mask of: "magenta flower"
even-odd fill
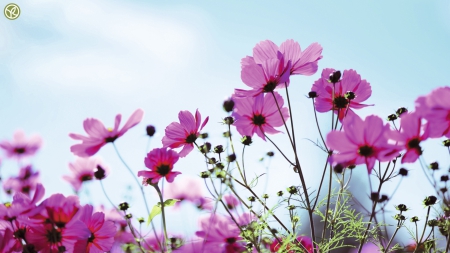
[[[75,191],[78,192],[80,189],[83,183],[94,179],[95,177],[94,173],[99,167],[105,171],[105,175],[110,171],[106,166],[102,164],[101,160],[98,158],[89,157],[87,158],[77,158],[74,163],[69,163],[69,168],[73,175],[64,175],[62,178],[71,183]]]
[[[372,92],[370,84],[366,80],[362,80],[359,74],[355,71],[351,69],[349,70],[344,70],[343,76],[341,80],[335,84],[334,95],[334,100],[333,97],[333,83],[329,83],[329,76],[336,70],[328,68],[322,71],[322,77],[313,83],[312,91],[316,92],[318,96],[315,100],[316,112],[326,112],[331,111],[334,107],[334,112],[339,115],[339,119],[342,120],[347,115],[355,114],[352,109],[358,109],[371,105],[361,104],[370,97]]]
[[[101,253],[106,252],[110,250],[114,242],[114,236],[116,235],[117,229],[115,225],[112,221],[105,221],[105,214],[101,212],[97,212],[93,213],[93,207],[90,205],[85,205],[79,212],[77,218],[85,224],[91,233],[88,239],[82,242],[84,252],[95,253]]]
[[[175,151],[165,148],[155,148],[147,154],[144,160],[145,166],[151,171],[139,171],[138,174],[139,177],[144,177],[144,183],[149,184],[157,184],[161,178],[165,177],[169,183],[173,182],[174,178],[181,173],[172,171],[174,164],[179,160],[179,155]]]
[[[341,163],[351,163],[355,165],[366,164],[369,175],[370,174],[377,160],[381,162],[389,161],[396,157],[399,153],[400,149],[396,146],[388,143],[387,133],[390,131],[389,124],[383,125],[382,119],[374,115],[369,116],[362,120],[358,115],[354,114],[355,115],[348,115],[343,122],[343,127],[344,131],[332,131],[327,135],[326,142],[328,148],[334,151],[330,162]]]
[[[317,43],[312,43],[302,52],[299,43],[291,39],[288,39],[280,45],[280,51],[283,55],[285,60],[285,64],[289,61],[291,61],[291,65],[290,72],[291,75],[297,75],[297,74],[309,76],[317,72],[318,66],[318,60],[322,59],[322,46]]]
[[[5,224],[0,223],[0,238],[3,240],[0,240],[0,252],[4,253],[17,252],[22,249],[17,249],[15,239],[14,232],[8,227],[7,226],[7,222],[5,222]]]
[[[169,147],[173,149],[173,148],[184,147],[179,154],[180,157],[185,157],[192,151],[194,147],[194,143],[198,137],[200,133],[199,132],[205,126],[209,119],[207,116],[200,127],[201,119],[201,115],[197,108],[195,115],[195,117],[188,111],[180,111],[178,116],[180,123],[176,122],[173,122],[166,127],[165,131],[165,135],[162,140],[163,148]]]
[[[83,123],[84,128],[88,136],[84,136],[79,134],[70,133],[69,136],[73,139],[82,141],[82,143],[71,146],[71,151],[76,155],[82,157],[88,157],[93,155],[97,153],[101,147],[108,143],[113,142],[131,128],[138,124],[142,119],[144,113],[142,109],[137,109],[130,117],[123,127],[119,131],[119,127],[121,120],[121,114],[118,114],[115,119],[115,123],[114,128],[106,128],[103,123],[99,120],[94,118],[90,118],[86,119]]]
[[[9,178],[3,185],[3,189],[9,194],[13,194],[19,192],[24,194],[30,196],[31,193],[35,191],[36,187],[39,182],[39,171],[34,171],[31,165],[26,166],[21,168],[18,176]]]
[[[307,250],[307,253],[312,253],[314,249],[313,250],[314,246],[312,241],[310,237],[304,236],[301,236],[297,237],[298,242],[300,243],[302,247],[300,248],[303,248]],[[275,239],[272,243],[269,248],[270,250],[270,252],[277,252],[280,250],[281,246],[279,242]],[[287,245],[285,249],[286,250],[288,250],[287,253],[294,253],[294,250],[290,250],[290,248],[293,246],[291,245]],[[282,237],[280,240],[282,241]]]
[[[238,132],[243,136],[253,136],[255,133],[265,141],[265,134],[275,134],[280,132],[273,127],[278,127],[283,125],[283,121],[281,117],[276,103],[274,97],[275,96],[285,121],[289,118],[288,108],[284,107],[284,100],[277,92],[273,92],[274,96],[271,94],[260,94],[256,97],[234,98],[235,104],[234,110],[232,116],[234,116],[236,120],[234,124]]]
[[[31,136],[28,140],[25,136],[24,131],[19,130],[14,133],[13,140],[9,141],[5,140],[0,142],[0,148],[6,152],[6,156],[10,158],[15,158],[19,159],[25,157],[34,155],[39,149],[42,145],[42,140],[40,136],[37,135]]]
[[[450,87],[439,87],[426,96],[419,97],[416,101],[416,110],[419,115],[426,119],[429,125],[430,130],[429,137],[434,138],[438,138],[444,136],[450,139],[450,100],[448,99],[450,95]]]
[[[229,210],[233,210],[237,208],[236,207],[240,205],[241,203],[234,195],[228,194],[230,195],[225,195],[223,198],[226,205]]]
[[[429,137],[430,129],[429,124],[423,125],[422,122],[422,118],[415,113],[406,113],[401,115],[401,124],[400,131],[390,131],[389,136],[392,139],[396,141],[398,146],[400,146],[404,149],[406,149],[406,153],[402,156],[402,163],[411,163],[416,161],[422,153],[422,148],[420,147],[420,143],[425,140]]]

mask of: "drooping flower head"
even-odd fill
[[[199,136],[200,132],[209,120],[208,116],[201,124],[201,116],[200,112],[196,109],[195,119],[191,112],[187,111],[179,111],[178,117],[180,122],[173,122],[166,127],[165,131],[165,135],[162,140],[163,147],[165,148],[169,147],[173,149],[173,148],[184,147],[179,153],[179,157],[185,157],[192,151],[194,147],[194,143]]]
[[[139,171],[138,174],[139,177],[144,177],[144,182],[153,184],[157,184],[162,177],[166,178],[169,183],[173,182],[174,178],[182,172],[173,172],[173,165],[179,160],[179,155],[175,151],[165,148],[155,148],[147,154],[144,160],[145,166],[151,171]]]
[[[275,134],[280,132],[273,127],[278,127],[283,125],[283,121],[278,110],[277,103],[281,110],[281,112],[285,121],[289,118],[288,108],[284,107],[284,99],[276,92],[272,93],[260,94],[255,97],[235,98],[235,108],[233,114],[236,120],[234,124],[238,132],[243,136],[253,136],[255,133],[265,141],[265,134]]]
[[[388,143],[387,133],[390,129],[388,124],[384,125],[382,119],[374,115],[369,116],[362,120],[358,115],[354,114],[355,115],[348,115],[343,121],[343,131],[331,131],[326,138],[326,143],[329,149],[334,151],[331,160],[334,163],[347,163],[357,165],[362,164],[366,164],[369,175],[370,174],[377,160],[381,162],[391,160],[399,154],[400,149],[396,146]]]
[[[77,158],[74,163],[69,163],[69,168],[73,175],[64,175],[63,178],[71,184],[76,192],[79,191],[83,183],[95,179],[95,172],[101,169],[104,171],[104,177],[108,173],[109,169],[103,164],[99,158],[89,157],[87,158]]]
[[[331,111],[334,107],[334,112],[339,115],[339,119],[342,120],[347,115],[355,114],[352,109],[359,109],[370,105],[361,104],[370,97],[372,92],[370,84],[366,80],[362,79],[358,73],[352,69],[344,71],[342,79],[335,83],[335,84],[329,81],[331,74],[336,70],[329,68],[322,70],[322,77],[313,83],[312,91],[316,92],[318,97],[315,100],[316,112],[326,112]],[[333,84],[334,86],[334,98],[333,95]]]
[[[82,141],[82,143],[71,146],[71,151],[76,155],[82,157],[89,157],[97,153],[105,144],[114,142],[117,138],[121,137],[124,133],[134,126],[138,124],[142,119],[144,113],[142,109],[137,109],[130,117],[123,127],[120,130],[119,127],[121,120],[121,114],[118,114],[115,119],[115,123],[114,128],[106,128],[103,123],[99,120],[94,118],[90,118],[86,119],[83,123],[84,128],[88,136],[84,136],[79,134],[70,133],[69,136],[73,139]]]
[[[430,128],[430,138],[439,138],[443,136],[450,138],[450,100],[448,99],[450,95],[450,87],[439,87],[426,96],[419,97],[416,101],[416,112],[422,117],[427,120]]]
[[[17,130],[14,134],[12,141],[4,140],[0,142],[0,148],[4,150],[7,157],[10,158],[16,158],[18,159],[34,155],[39,149],[42,145],[42,140],[40,136],[36,135],[27,138],[22,130]]]

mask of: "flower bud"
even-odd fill
[[[438,226],[439,222],[435,219],[430,219],[427,223],[427,225],[431,227]]]
[[[442,175],[440,180],[443,182],[445,182],[449,180],[449,176],[447,175]]]
[[[426,197],[424,201],[423,202],[424,205],[426,206],[430,206],[436,204],[437,200],[437,197],[431,195],[431,196]]]
[[[270,151],[266,153],[267,156],[272,157],[274,156],[274,152]]]
[[[265,199],[269,198],[269,195],[268,194],[264,194],[261,196]]]
[[[222,145],[218,145],[214,147],[214,153],[215,153],[219,154],[224,152],[223,146]]]
[[[439,168],[439,166],[438,162],[432,162],[431,164],[430,162],[429,168],[433,170],[438,170]]]
[[[227,132],[223,132],[223,137],[227,138],[231,137],[231,135],[230,131],[225,131]]]
[[[387,120],[390,121],[394,121],[398,118],[396,114],[390,114],[389,116],[388,114]]]
[[[119,204],[119,210],[124,211],[125,211],[129,209],[129,204],[127,202],[123,202]]]
[[[94,177],[98,180],[101,180],[105,178],[106,177],[106,173],[104,169],[99,165],[97,165],[96,170],[94,173]]]
[[[209,158],[208,161],[209,164],[216,164],[217,160],[216,162],[216,158],[212,157],[213,158]]]
[[[208,138],[209,137],[208,133],[203,133],[199,135],[199,138],[204,139]]]
[[[226,158],[228,163],[234,162],[236,160],[236,156],[233,152],[233,154],[231,154]]]
[[[408,170],[404,168],[401,168],[399,171],[399,175],[403,176],[407,176],[408,174]]]
[[[146,220],[142,217],[140,217],[138,218],[137,219],[139,223],[144,223],[145,221]]]
[[[379,193],[377,192],[372,192],[370,198],[372,201],[378,201],[379,199]]]
[[[397,109],[396,112],[397,116],[401,116],[403,113],[407,113],[408,111],[405,107],[401,107]]]
[[[296,223],[300,221],[300,217],[296,216],[295,215],[292,219],[292,222]]]
[[[223,104],[223,109],[227,112],[232,112],[235,104],[233,100],[231,98],[229,99],[224,101]]]
[[[156,131],[155,127],[152,125],[148,125],[146,128],[146,132],[149,137],[155,136],[154,135]]]
[[[286,208],[289,210],[294,210],[296,207],[294,205],[290,205]]]
[[[243,136],[241,139],[241,143],[247,146],[249,146],[252,142],[252,137],[250,136]]]
[[[410,219],[411,222],[415,222],[419,221],[419,218],[416,216],[415,216],[411,218]]]
[[[394,208],[397,208],[395,209],[401,212],[407,211],[408,210],[406,205],[402,204],[400,204]]]
[[[343,164],[338,164],[336,165],[335,165],[333,169],[335,173],[341,174],[343,172],[344,168],[342,165]]]
[[[281,197],[281,195],[282,197],[284,193],[283,192],[283,191],[278,191],[277,194],[277,196]]]
[[[220,170],[224,169],[224,164],[220,162],[219,162],[215,164],[216,168],[220,169]]]
[[[223,119],[224,124],[231,125],[234,123],[234,118],[230,116],[226,117]]]
[[[210,152],[211,148],[211,143],[207,142],[205,143],[204,144],[199,146],[199,149],[202,154],[206,154]]]
[[[383,194],[379,200],[377,201],[380,203],[387,201],[389,199],[388,196]]]
[[[210,177],[211,173],[208,171],[204,171],[200,173],[200,177],[205,179]]]
[[[256,200],[254,196],[250,196],[249,198],[248,196],[248,200],[251,202],[254,202]]]
[[[308,98],[316,98],[318,96],[316,91],[310,91],[308,94]]]
[[[130,213],[128,214],[127,215],[126,213],[125,218],[130,219],[132,218],[132,214]]]
[[[346,99],[351,100],[355,99],[355,97],[356,97],[354,92],[350,91],[348,91],[347,93],[346,91],[345,97]]]
[[[341,76],[341,72],[339,71],[335,71],[331,73],[329,77],[329,82],[334,83],[336,83],[340,81]]]
[[[394,217],[394,219],[401,221],[405,220],[406,219],[404,215],[398,214],[397,213]]]
[[[450,139],[447,139],[443,141],[443,145],[447,147],[450,147]]]
[[[287,192],[291,194],[296,194],[298,191],[296,187],[294,186],[289,187],[287,188]]]

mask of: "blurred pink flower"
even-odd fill
[[[303,248],[307,250],[307,253],[312,253],[313,251],[313,244],[312,239],[306,236],[300,236],[298,237],[297,238],[298,242],[300,243],[302,247],[300,248]],[[277,252],[280,250],[281,246],[279,242],[275,239],[270,246],[270,252]],[[288,250],[293,246],[291,245],[287,245],[285,249],[289,251],[282,251],[284,252],[291,253],[295,253],[294,250]],[[283,241],[281,238],[280,241]]]
[[[34,171],[31,165],[26,166],[21,168],[18,176],[7,179],[3,185],[3,189],[9,194],[14,194],[20,192],[26,195],[30,196],[33,191],[34,193],[36,186],[39,182],[39,171]]]
[[[355,115],[348,115],[343,121],[343,131],[331,131],[326,138],[326,143],[329,149],[334,151],[330,161],[340,163],[352,163],[355,165],[366,164],[369,175],[370,174],[377,160],[381,162],[389,161],[398,156],[400,149],[396,146],[388,143],[387,132],[391,130],[388,124],[384,125],[382,119],[374,115],[369,116],[362,120],[358,115],[354,114]]]
[[[234,195],[228,194],[223,197],[224,201],[227,206],[227,207],[229,210],[233,210],[236,209],[237,206],[241,204],[241,203]]]
[[[253,136],[255,133],[265,141],[265,134],[275,134],[280,132],[273,127],[278,127],[283,125],[283,121],[281,117],[276,103],[274,97],[275,96],[285,121],[289,118],[288,108],[284,107],[284,100],[276,91],[272,94],[260,94],[255,97],[250,97],[242,98],[234,97],[235,105],[232,116],[234,116],[236,120],[234,124],[238,132],[243,136]]]
[[[183,178],[183,179],[168,185],[165,187],[164,196],[170,199],[176,199],[181,200],[175,204],[176,208],[180,206],[182,202],[190,202],[194,204],[197,208],[202,209],[212,209],[212,205],[208,205],[209,201],[203,197],[202,181],[194,178],[187,177]]]
[[[42,140],[40,136],[34,135],[27,139],[23,131],[18,129],[14,134],[12,141],[5,140],[0,142],[0,148],[4,150],[8,158],[16,158],[18,159],[34,155],[37,151],[42,145]]]
[[[173,149],[173,148],[184,147],[179,153],[179,157],[185,157],[192,151],[194,147],[194,143],[198,137],[200,133],[199,132],[205,126],[209,119],[207,116],[200,127],[201,119],[201,115],[197,108],[194,119],[194,117],[191,112],[187,111],[180,111],[178,116],[180,123],[176,122],[173,122],[166,127],[165,131],[165,135],[162,140],[163,147],[165,148],[169,147]]]
[[[448,99],[450,96],[450,87],[439,87],[431,92],[430,94],[417,98],[416,103],[416,112],[422,117],[427,120],[429,125],[430,131],[429,137],[434,138],[439,138],[443,136],[450,138],[450,100]]]
[[[99,120],[94,118],[90,118],[86,119],[83,123],[84,128],[88,136],[84,136],[79,134],[70,133],[69,136],[73,139],[82,141],[82,143],[71,146],[71,151],[76,155],[82,157],[88,157],[93,155],[97,153],[101,147],[108,143],[113,142],[131,128],[139,123],[142,119],[144,113],[142,109],[137,109],[130,117],[123,127],[119,131],[119,127],[121,120],[121,114],[118,114],[115,119],[115,123],[114,128],[106,128],[103,123]]]
[[[69,163],[69,168],[73,174],[69,175],[64,175],[63,178],[71,184],[76,192],[79,191],[83,183],[94,179],[94,173],[99,167],[105,171],[106,176],[110,170],[103,164],[99,158],[89,157],[87,158],[77,158],[74,163]]]
[[[347,115],[354,114],[353,109],[358,109],[369,106],[371,105],[361,104],[370,97],[372,92],[370,84],[366,80],[362,79],[358,73],[351,69],[346,71],[345,69],[341,80],[335,84],[334,97],[333,101],[333,83],[329,83],[329,76],[336,70],[329,68],[322,70],[321,78],[315,81],[311,90],[317,92],[318,97],[315,100],[316,112],[327,112],[333,110],[334,106],[335,113],[339,115],[339,119],[342,120]],[[347,99],[345,96],[347,92],[351,92],[355,95],[353,99]]]
[[[6,224],[4,226],[1,222],[0,225],[0,238],[3,240],[0,240],[0,252],[4,253],[17,252],[18,252],[16,249],[16,245],[14,233],[9,227],[6,227],[7,224],[5,221]]]
[[[147,154],[144,160],[145,166],[151,171],[139,171],[138,174],[139,177],[144,177],[144,183],[149,184],[149,179],[151,184],[157,184],[161,178],[165,177],[169,183],[173,182],[174,178],[181,173],[172,171],[174,164],[179,160],[179,155],[175,151],[165,148],[155,148]]]

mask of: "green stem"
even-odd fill
[[[157,184],[151,185],[154,187],[158,194],[160,199],[162,216],[163,226],[164,234],[163,249],[162,247],[163,253],[165,252],[168,238],[167,233],[166,224],[165,213],[164,202],[162,194],[160,189],[158,185]]]

